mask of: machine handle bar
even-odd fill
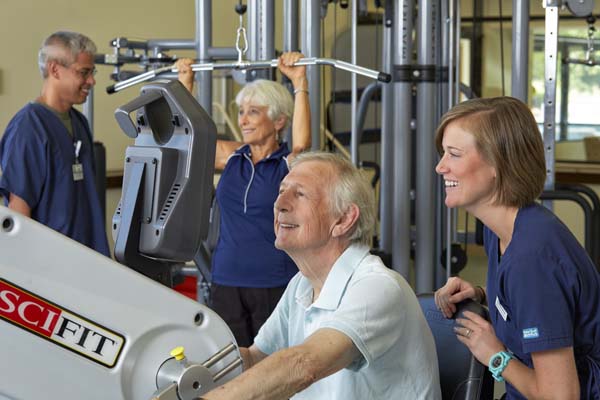
[[[226,357],[230,353],[237,349],[236,345],[232,343],[220,350],[215,354],[203,363],[202,362],[202,367],[207,368],[207,369],[211,367],[219,361]],[[243,363],[242,359],[240,357],[236,357],[234,360],[227,365],[221,370],[213,376],[213,381],[216,382]]]
[[[327,58],[303,58],[296,61],[293,66],[328,65],[343,70],[365,76],[386,83],[391,82],[391,75],[380,71],[370,69],[339,60]],[[251,61],[246,61],[230,63],[207,63],[191,64],[192,71],[209,71],[221,69],[240,70],[260,69],[273,68],[277,67],[278,59],[273,60]],[[170,72],[178,72],[174,65],[155,69],[109,86],[106,90],[108,94],[111,94],[137,84],[154,78],[161,73]]]

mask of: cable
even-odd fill
[[[383,15],[378,11],[375,16],[375,26],[376,44],[375,43],[376,64],[375,65],[377,69],[383,68],[382,62],[382,58],[377,58],[378,55],[382,54],[381,49],[380,37],[383,33]],[[381,88],[379,92],[380,94],[379,101],[375,101],[375,116],[381,115],[380,114],[379,108],[382,101],[382,91]],[[375,128],[380,130],[380,143],[381,141],[381,118],[377,118],[376,121]],[[381,9],[381,3],[376,1],[376,6],[378,5]]]
[[[236,40],[235,47],[237,51],[238,55],[238,63],[241,64],[244,56],[247,51],[248,47],[248,41],[247,37],[246,30],[243,25],[243,16],[247,9],[246,5],[242,4],[242,0],[240,0],[238,4],[235,6],[235,10],[239,15],[239,26],[236,32]],[[243,47],[241,47],[240,42],[243,41]]]
[[[503,35],[503,23],[502,0],[498,0],[499,6],[499,15],[500,37],[500,46],[501,68],[501,80],[502,92],[502,96],[505,96],[505,85],[504,62],[504,47],[503,42],[504,44]]]
[[[322,110],[320,111],[322,114],[322,118],[326,118],[326,114],[327,115],[325,98],[326,94],[325,79],[322,80],[323,83],[321,87],[320,99],[320,103],[322,106]],[[320,31],[321,37],[321,51],[323,55],[325,51],[325,23],[324,18],[321,18],[321,27]],[[319,145],[318,150],[323,150],[322,142],[324,144],[323,135],[320,131],[319,138]]]
[[[331,117],[328,112],[326,115],[328,119],[327,123],[328,127],[326,128],[331,129],[331,137],[335,138],[336,110],[336,73],[335,68],[332,72],[330,93],[331,93],[330,103],[332,108]],[[337,50],[335,44],[335,36],[337,33],[337,16],[338,10],[334,3],[334,16],[333,31],[334,43],[332,47],[332,58],[337,59]],[[332,149],[335,144],[330,138],[330,150],[334,150]],[[342,4],[339,5],[343,8]]]

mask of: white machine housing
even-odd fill
[[[157,374],[162,364],[169,359],[172,348],[183,345],[188,362],[200,364],[233,343],[236,349],[209,368],[213,375],[229,365],[231,371],[212,386],[219,385],[242,372],[241,363],[234,364],[239,355],[234,337],[225,323],[210,309],[28,218],[0,205],[0,360],[0,399],[105,399],[149,400],[157,389]],[[195,398],[211,389],[207,385],[199,385]]]

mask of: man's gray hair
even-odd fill
[[[254,105],[268,107],[268,116],[273,122],[282,116],[286,117],[286,124],[282,130],[285,130],[291,123],[294,107],[294,101],[289,91],[282,85],[273,81],[262,79],[257,79],[245,85],[236,96],[235,101],[238,106],[245,102],[248,102]]]
[[[49,61],[55,61],[64,66],[68,66],[74,63],[79,54],[84,53],[95,54],[97,50],[96,46],[92,40],[86,36],[80,33],[68,31],[59,31],[52,34],[44,40],[38,54],[38,65],[43,78],[45,79],[49,76],[47,66]]]
[[[369,184],[362,171],[355,167],[351,162],[339,155],[332,153],[315,151],[302,153],[295,157],[292,161],[290,167],[292,169],[303,162],[316,161],[325,163],[331,166],[335,172],[337,179],[332,184],[330,188],[330,202],[332,209],[332,213],[336,216],[341,216],[348,208],[351,204],[355,204],[361,212],[350,237],[350,241],[369,245],[374,230],[376,217],[374,189]]]

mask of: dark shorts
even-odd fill
[[[224,286],[212,283],[211,288],[211,307],[227,324],[232,331],[239,347],[248,347],[252,345],[254,338],[260,328],[271,314],[285,290],[285,286],[272,288],[252,288]]]

